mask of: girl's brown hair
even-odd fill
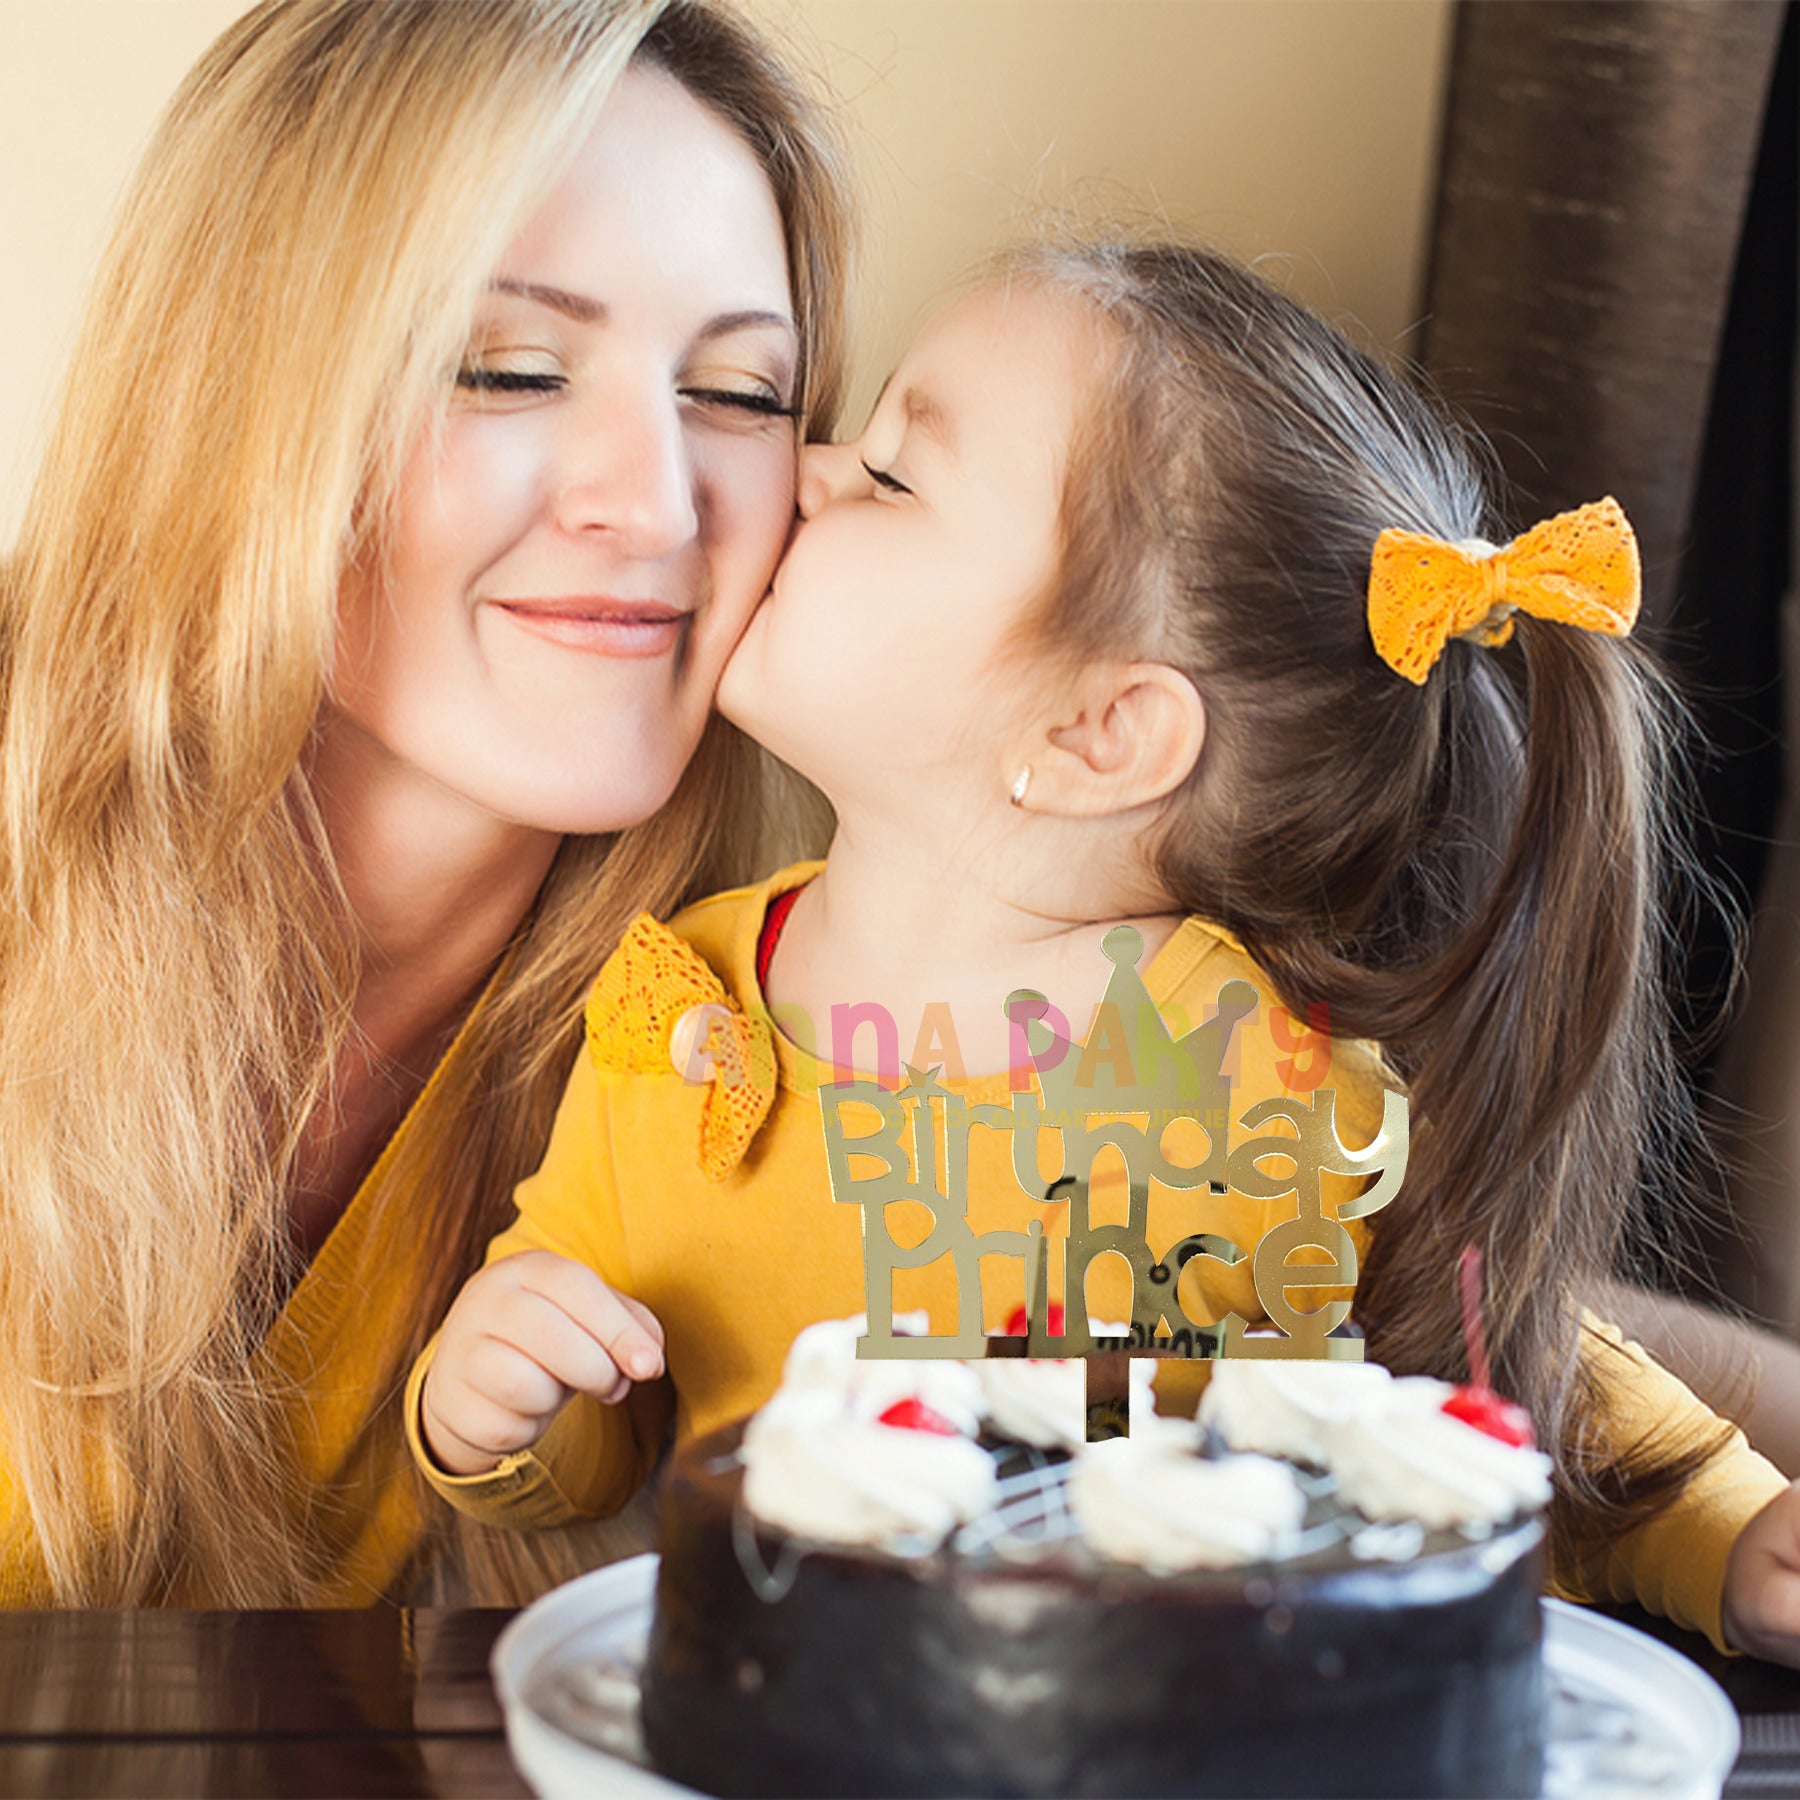
[[[1400,1372],[1466,1373],[1455,1271],[1465,1244],[1485,1253],[1486,1327],[1498,1384],[1528,1405],[1558,1465],[1560,1549],[1642,1518],[1715,1447],[1625,1445],[1606,1430],[1598,1342],[1584,1344],[1583,1300],[1620,1266],[1646,1182],[1667,1179],[1683,1145],[1689,1108],[1670,1046],[1663,900],[1683,864],[1674,827],[1681,712],[1651,658],[1637,646],[1518,616],[1514,652],[1452,642],[1421,690],[1389,669],[1372,649],[1364,610],[1373,545],[1392,526],[1454,542],[1498,537],[1473,452],[1439,409],[1304,308],[1229,258],[1191,246],[1030,249],[1007,257],[1005,273],[1074,296],[1107,325],[1110,356],[1072,454],[1064,495],[1062,575],[1030,630],[1057,658],[1154,657],[1188,674],[1207,705],[1207,742],[1194,776],[1171,798],[1154,847],[1155,867],[1171,900],[1236,932],[1291,1008],[1325,1007],[1333,1034],[1375,1040],[1410,1092],[1414,1144],[1404,1190],[1379,1217],[1356,1303],[1372,1356]]]
[[[421,1507],[396,1405],[406,1371],[539,1156],[579,1035],[581,994],[631,916],[747,875],[771,854],[756,755],[718,720],[664,812],[615,838],[569,839],[451,1060],[371,1179],[372,1246],[403,1247],[405,1266],[332,1267],[347,1292],[406,1284],[403,1317],[365,1346],[371,1398],[359,1439],[322,1487],[300,1473],[316,1395],[261,1350],[293,1276],[286,1201],[302,1128],[330,1098],[359,980],[359,942],[306,775],[306,746],[324,700],[339,584],[352,558],[378,557],[406,447],[440,412],[480,294],[512,238],[576,153],[632,56],[650,58],[738,128],[766,168],[787,230],[811,432],[828,432],[840,387],[847,210],[835,147],[817,112],[756,35],[705,0],[266,0],[219,37],[177,92],[120,212],[0,598],[0,1442],[0,1498],[61,1603],[267,1605],[376,1597],[342,1591],[341,1560],[374,1507]],[[567,1548],[522,1538],[490,1554],[471,1527],[466,1541],[478,1593],[509,1598],[577,1565]],[[29,1564],[19,1544],[0,1543],[0,1570]]]

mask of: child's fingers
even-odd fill
[[[537,1443],[573,1391],[587,1392],[610,1404],[624,1399],[634,1380],[651,1379],[663,1369],[661,1324],[641,1302],[617,1294],[586,1266],[546,1251],[530,1251],[489,1266],[470,1280],[449,1313],[425,1384],[421,1415],[427,1446],[440,1465],[454,1474],[479,1474],[507,1455]]]
[[[659,1319],[648,1307],[631,1296],[617,1292],[616,1297],[633,1315],[653,1341],[660,1357],[664,1351],[665,1345],[664,1331]]]
[[[428,1444],[441,1465],[455,1474],[476,1473],[508,1455],[531,1446],[542,1434],[548,1420],[518,1411],[490,1397],[469,1381],[444,1373],[434,1366],[426,1389],[423,1421]]]
[[[531,1287],[522,1286],[505,1295],[495,1304],[487,1330],[503,1345],[512,1346],[530,1360],[530,1373],[494,1363],[492,1396],[507,1403],[516,1394],[519,1411],[547,1410],[537,1403],[545,1383],[555,1394],[553,1410],[560,1407],[571,1391],[582,1391],[609,1402],[623,1398],[631,1384],[611,1353],[557,1301]]]
[[[577,1384],[567,1378],[558,1364],[564,1357],[559,1335],[577,1341],[585,1335],[548,1301],[530,1294],[518,1294],[496,1310],[497,1317],[487,1331],[466,1344],[457,1371],[469,1388],[494,1406],[544,1429]]]
[[[557,1305],[599,1345],[629,1382],[656,1378],[663,1370],[663,1341],[661,1325],[644,1305],[616,1291],[586,1266],[566,1258],[544,1254],[530,1257],[530,1266],[520,1270],[520,1286]]]

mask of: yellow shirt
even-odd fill
[[[415,1209],[402,1192],[382,1193],[389,1170],[413,1130],[424,1102],[464,1050],[467,1021],[296,1286],[261,1347],[251,1374],[263,1387],[284,1393],[300,1483],[298,1502],[310,1509],[312,1535],[324,1547],[327,1584],[319,1604],[348,1608],[391,1598],[419,1551],[426,1523],[397,1418],[389,1431],[367,1432],[372,1418],[395,1401],[383,1357],[410,1322],[412,1296],[424,1280],[429,1247],[418,1238]],[[0,1607],[44,1607],[54,1603],[44,1562],[4,1456],[0,1461],[0,1585]],[[193,1607],[217,1603],[202,1587],[171,1596],[176,1604]]]
[[[804,1325],[865,1310],[861,1208],[832,1200],[817,1088],[833,1072],[777,1030],[772,1104],[743,1157],[718,1181],[703,1174],[698,1151],[707,1088],[663,1067],[603,1068],[591,1052],[578,1058],[541,1169],[517,1189],[518,1221],[489,1246],[489,1262],[536,1247],[581,1261],[655,1312],[665,1330],[668,1375],[614,1408],[577,1396],[536,1447],[477,1477],[452,1478],[430,1464],[417,1434],[417,1402],[430,1351],[414,1371],[406,1414],[415,1452],[436,1490],[464,1510],[493,1523],[546,1526],[617,1511],[654,1467],[672,1418],[678,1440],[705,1433],[754,1410],[775,1392],[788,1346]],[[1725,1558],[1739,1528],[1787,1483],[1737,1435],[1663,1516],[1614,1544],[1582,1571],[1589,1596],[1633,1598],[1717,1639]],[[1217,927],[1190,917],[1140,972],[1150,996],[1179,1032],[1210,1015],[1227,980],[1250,980],[1266,998],[1236,1029],[1230,1072],[1233,1121],[1257,1101],[1318,1087],[1324,1039],[1301,1040],[1269,1004],[1268,984],[1240,945]],[[1294,1212],[1294,1200],[1177,1192],[1152,1184],[1147,1239],[1155,1255],[1194,1231],[1218,1232],[1247,1252],[1237,1265],[1196,1257],[1178,1287],[1185,1312],[1200,1323],[1234,1312],[1252,1324],[1263,1318],[1249,1261],[1264,1231]],[[755,946],[769,899],[809,877],[814,864],[691,906],[670,927],[703,958],[746,1012],[767,1017],[755,970]],[[1713,1428],[1714,1416],[1678,1382],[1614,1335],[1595,1347],[1618,1398],[1612,1414],[1630,1441],[1656,1427],[1681,1432]],[[1067,1230],[1067,1206],[1048,1206],[1019,1192],[1005,1135],[977,1129],[969,1135],[969,1222],[974,1231],[1019,1230],[1038,1217],[1051,1237]],[[1328,1079],[1344,1144],[1368,1144],[1380,1123],[1383,1078],[1371,1047],[1332,1039]],[[949,1259],[894,1275],[894,1310],[926,1309],[936,1335],[957,1329],[956,1278]],[[1087,1294],[1093,1319],[1131,1317],[1129,1272],[1118,1257],[1103,1257],[1091,1273]],[[985,1327],[999,1327],[1023,1297],[1022,1263],[995,1257],[981,1296]],[[1007,1075],[941,1082],[971,1104],[1009,1102]],[[1206,1364],[1162,1366],[1157,1386],[1165,1404],[1204,1383]],[[1094,1172],[1092,1217],[1124,1218],[1123,1180],[1103,1180],[1104,1161]],[[1327,1218],[1366,1183],[1326,1174],[1321,1209]],[[895,1236],[915,1242],[928,1222],[921,1206],[915,1230],[893,1216]],[[1178,1163],[1199,1159],[1170,1132],[1167,1153]],[[1348,1292],[1324,1288],[1298,1303],[1307,1306]],[[1347,1224],[1361,1255],[1367,1225]]]

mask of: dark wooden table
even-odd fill
[[[510,1762],[486,1664],[508,1613],[475,1609],[333,1613],[0,1613],[0,1796],[518,1796],[527,1792]],[[1718,1657],[1704,1643],[1628,1609],[1614,1613],[1691,1655],[1719,1679],[1744,1718],[1746,1749],[1726,1794],[1736,1796],[1800,1795],[1800,1673]]]
[[[353,1612],[261,1613],[0,1613],[0,1796],[521,1796],[529,1793],[511,1764],[487,1668],[490,1647],[511,1614],[503,1611],[385,1609]]]

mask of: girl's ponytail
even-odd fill
[[[1447,917],[1440,947],[1423,959],[1363,973],[1359,1006],[1336,1009],[1340,1028],[1376,1037],[1407,1074],[1418,1126],[1407,1184],[1385,1216],[1358,1288],[1373,1355],[1399,1370],[1457,1371],[1462,1365],[1462,1329],[1452,1273],[1464,1243],[1481,1246],[1487,1271],[1485,1324],[1498,1382],[1528,1405],[1560,1463],[1559,1541],[1615,1533],[1662,1502],[1716,1446],[1702,1441],[1670,1457],[1645,1444],[1625,1466],[1589,1456],[1605,1395],[1581,1349],[1582,1315],[1600,1281],[1619,1268],[1650,1183],[1680,1179],[1683,1146],[1692,1140],[1691,1106],[1674,1060],[1666,999],[1669,962],[1665,902],[1679,857],[1672,828],[1682,727],[1679,705],[1649,659],[1635,649],[1559,625],[1523,618],[1517,632],[1525,669],[1516,806],[1504,855],[1480,906],[1464,923]],[[1492,785],[1509,786],[1505,767],[1485,771]],[[1332,979],[1324,968],[1293,976]],[[1465,685],[1460,701],[1482,703]]]

